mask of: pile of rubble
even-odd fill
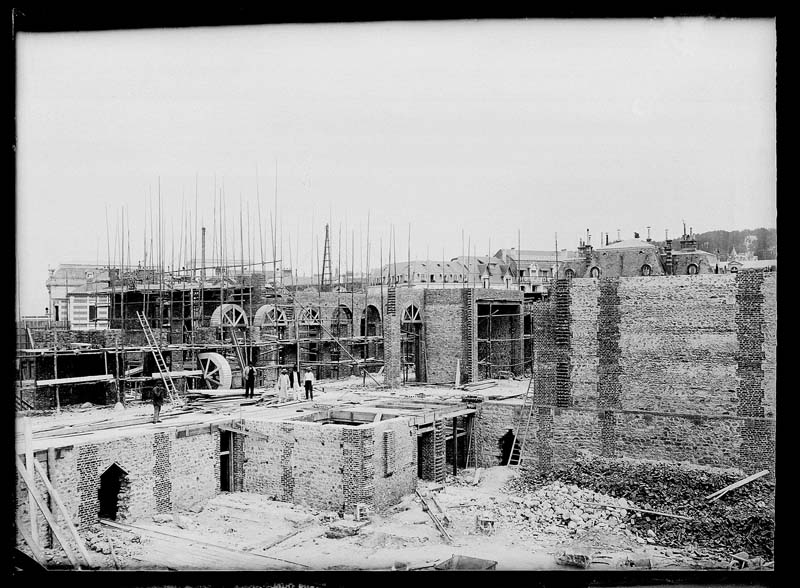
[[[136,534],[132,534],[129,539],[129,543],[122,540],[111,534],[104,532],[99,525],[93,525],[83,537],[87,548],[99,554],[115,557],[126,556],[130,554],[131,543],[141,543],[141,537]]]
[[[516,480],[512,480],[505,486],[511,495],[508,503],[499,503],[495,500],[483,511],[497,521],[499,526],[515,526],[524,534],[536,536],[542,533],[566,537],[584,532],[590,529],[599,529],[609,533],[625,535],[634,538],[626,524],[630,517],[627,508],[633,505],[623,498],[617,499],[604,494],[581,488],[576,485],[554,481],[533,491],[520,491],[521,487]],[[639,539],[641,543],[655,543],[655,533]]]
[[[631,531],[642,537],[657,538],[659,544],[672,547],[698,546],[711,549],[723,549],[730,553],[745,550],[752,554],[772,560],[774,536],[774,482],[766,478],[761,478],[728,493],[721,499],[712,502],[706,499],[708,495],[742,478],[742,472],[643,460],[604,458],[581,456],[574,464],[546,475],[528,475],[514,482],[521,488],[534,488],[557,481],[562,484],[575,485],[632,502],[644,509],[688,516],[690,520],[637,513],[627,519]]]

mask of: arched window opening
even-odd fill
[[[339,305],[333,312],[331,320],[331,333],[338,338],[346,338],[351,336],[352,328],[352,313],[348,307],[344,305]]]

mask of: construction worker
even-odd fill
[[[250,361],[245,371],[246,382],[245,385],[245,398],[254,397],[254,389],[255,383],[256,371],[254,367]]]
[[[293,394],[293,399],[296,401],[300,401],[300,388],[301,390],[300,380],[298,372],[293,369],[292,370],[289,375],[290,377],[291,387]]]
[[[157,384],[152,391],[152,400],[154,408],[154,412],[153,423],[161,422],[159,418],[162,404],[163,404],[165,393],[166,392],[164,388],[161,384]]]
[[[305,393],[306,400],[313,400],[313,392],[314,374],[309,366],[305,371],[304,379]]]
[[[284,401],[288,400],[289,379],[287,371],[285,368],[283,368],[276,384],[276,388],[278,395],[279,401]]]

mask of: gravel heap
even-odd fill
[[[536,537],[542,534],[552,535],[556,538],[567,538],[591,529],[601,530],[608,533],[626,535],[633,538],[626,525],[629,515],[625,508],[632,505],[625,499],[616,499],[607,495],[556,481],[551,482],[532,491],[522,487],[516,479],[511,479],[504,488],[504,492],[510,495],[507,502],[492,498],[488,505],[469,505],[469,509],[477,514],[486,513],[496,520],[496,527],[510,528],[515,527],[523,535]],[[653,536],[639,541],[654,543]],[[583,503],[605,505],[600,507]]]

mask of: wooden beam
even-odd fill
[[[453,450],[453,475],[457,476],[458,472],[457,468],[458,460],[458,444],[457,421],[457,417],[453,417],[452,422],[452,428]]]
[[[35,460],[32,447],[32,428],[31,421],[29,417],[22,418],[24,451],[26,463],[26,470],[29,476],[33,479],[34,473],[33,461]],[[41,548],[36,520],[36,505],[30,488],[28,494],[28,507],[30,518],[30,536],[32,543]]]
[[[67,538],[63,533],[56,523],[50,510],[45,502],[38,494],[35,489],[35,484],[32,478],[28,474],[22,461],[17,454],[16,459],[16,466],[19,473],[27,487],[51,528],[56,538],[61,545],[73,567],[80,569],[82,568],[78,559],[67,542]]]
[[[34,466],[40,475],[53,501],[59,509],[69,531],[75,540],[79,551],[88,566],[91,566],[90,556],[70,517],[69,513],[56,490],[52,485],[46,472],[38,461],[34,459]]]
[[[260,438],[267,440],[269,439],[269,436],[265,434],[260,432],[241,429],[226,425],[217,425],[220,430],[228,431],[239,434]]]
[[[93,376],[87,376],[67,378],[60,378],[45,380],[36,380],[36,387],[66,384],[72,384],[89,383],[114,380],[112,375],[95,375]]]
[[[769,470],[763,470],[759,472],[723,488],[707,496],[706,499],[713,501],[721,497],[729,491],[744,485],[769,473]]]

